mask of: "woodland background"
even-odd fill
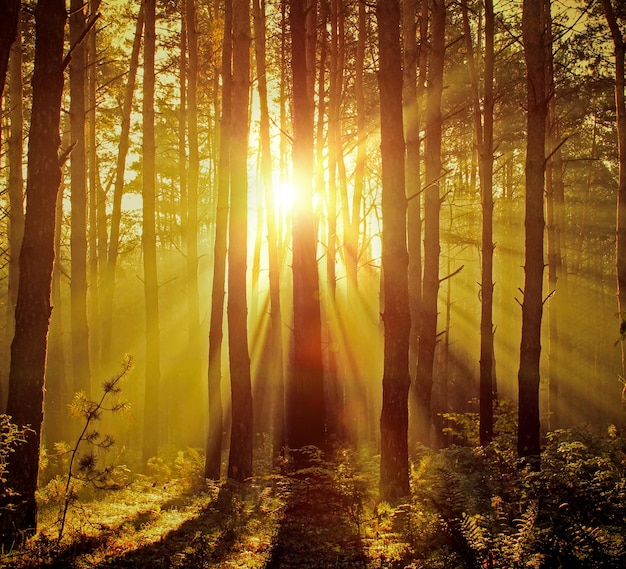
[[[425,449],[489,442],[494,438],[494,401],[519,400],[518,454],[537,456],[548,432],[582,426],[599,435],[623,424],[622,301],[623,235],[624,137],[624,7],[605,1],[445,2],[272,1],[155,1],[21,2],[17,39],[11,45],[2,103],[0,275],[0,405],[20,426],[30,424],[50,456],[81,434],[68,415],[68,406],[89,421],[89,402],[118,392],[106,379],[120,373],[131,412],[103,417],[100,431],[114,434],[122,462],[138,469],[189,448],[203,451],[204,477],[220,480],[224,459],[229,479],[244,480],[253,473],[253,452],[292,450],[335,443],[381,449],[380,495],[393,501],[409,492],[409,461]],[[46,227],[53,260],[31,247],[32,266],[49,264],[51,317],[40,346],[29,340],[36,328],[34,316],[19,323],[20,253],[30,204],[34,226]],[[42,109],[59,115],[34,137],[38,59],[37,27],[57,31],[57,52],[42,40],[38,48],[52,58],[60,104],[42,103]],[[59,184],[40,179],[47,214],[23,197],[36,182],[36,142],[60,157]],[[35,353],[19,361],[41,361],[40,372],[25,364],[22,395],[17,387],[19,330]],[[23,402],[45,388],[43,428],[33,424],[41,413]],[[540,154],[539,178],[530,176],[533,151]],[[479,418],[478,432],[465,430],[463,417]],[[19,489],[16,471],[9,460],[9,487]],[[532,53],[542,68],[533,78]]]

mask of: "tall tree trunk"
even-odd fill
[[[287,386],[286,431],[288,447],[298,449],[307,445],[326,446],[325,430],[326,424],[321,341],[321,326],[318,271],[316,252],[317,246],[316,228],[317,224],[312,200],[313,156],[313,104],[307,84],[307,28],[307,0],[290,0],[290,8],[293,95],[293,182],[296,196],[294,200],[292,240],[293,258],[292,266],[293,280],[294,332],[292,358]]]
[[[480,423],[479,432],[481,445],[487,445],[493,438],[493,362],[494,358],[493,343],[493,204],[493,118],[494,96],[493,91],[494,69],[494,16],[492,0],[485,0],[485,40],[484,97],[482,114],[480,100],[479,83],[469,22],[467,0],[462,1],[464,31],[472,93],[473,118],[478,157],[478,169],[480,185],[482,209],[482,216],[481,305],[480,378]]]
[[[19,276],[19,256],[24,230],[24,191],[23,168],[23,91],[21,27],[18,19],[18,36],[11,48],[11,54],[9,62],[9,83],[8,88],[10,128],[8,144],[9,180],[8,186],[9,204],[8,230],[9,254],[8,297],[6,319],[6,325],[2,352],[4,356],[0,376],[2,380],[0,391],[3,395],[0,401],[0,410],[4,410],[6,402],[6,378],[8,380],[10,344],[13,338],[15,326],[15,310],[17,299]]]
[[[230,31],[232,27],[233,7],[232,0],[225,0],[224,29],[222,56],[222,113],[220,131],[220,148],[217,208],[216,215],[210,325],[209,335],[208,381],[209,425],[206,453],[205,477],[219,481],[221,468],[221,455],[223,431],[223,413],[221,392],[223,323],[225,285],[229,194],[230,182],[231,114],[232,82],[232,37]]]
[[[249,21],[250,15],[249,0],[233,0],[233,74],[230,177],[231,183],[228,262],[228,327],[232,418],[230,451],[227,477],[242,481],[252,475],[253,439],[253,410],[247,332],[247,296],[246,289],[248,181],[247,177],[248,117],[250,74],[250,36]]]
[[[523,11],[523,39],[527,72],[527,142],[526,175],[525,242],[525,279],[522,309],[522,334],[520,350],[520,364],[518,377],[519,397],[518,454],[523,457],[540,457],[540,428],[539,399],[541,339],[541,324],[543,304],[542,290],[544,263],[544,208],[545,134],[547,111],[547,100],[545,90],[545,20],[543,10],[543,0],[524,0]]]
[[[87,194],[85,132],[85,99],[86,53],[82,39],[85,23],[84,4],[82,0],[70,0],[70,43],[74,50],[69,64],[70,84],[70,129],[73,148],[71,155],[71,289],[71,326],[73,387],[74,391],[82,391],[89,395],[90,391],[90,373],[89,330],[87,316]]]
[[[620,322],[620,334],[626,329],[626,98],[625,87],[626,83],[625,70],[625,58],[626,48],[623,35],[620,29],[610,0],[602,0],[602,4],[609,27],[613,38],[615,50],[615,93],[617,120],[619,163],[619,175],[617,205],[617,231],[616,252],[618,307]],[[623,411],[622,430],[626,432],[626,398],[623,393],[622,398]],[[624,342],[622,342],[622,377],[626,377],[625,366],[625,355]]]
[[[144,5],[142,1],[137,18],[129,67],[129,72],[125,88],[121,119],[121,128],[116,165],[115,179],[113,191],[113,203],[106,269],[104,273],[103,304],[101,312],[103,316],[101,355],[102,362],[106,365],[110,365],[113,321],[112,321],[116,265],[119,252],[121,213],[122,200],[124,191],[126,158],[129,150],[130,126],[134,92],[139,59],[144,20]]]
[[[417,76],[419,53],[416,36],[417,32],[416,21],[418,0],[407,0],[402,13],[403,41],[403,68],[404,72],[403,83],[403,108],[404,130],[406,141],[406,164],[405,179],[408,202],[407,223],[407,234],[409,258],[408,274],[411,327],[409,342],[409,373],[414,384],[417,363],[420,322],[422,256],[421,251],[421,187],[420,122],[417,86]],[[415,398],[410,397],[411,437],[414,433],[413,423],[417,413]],[[425,52],[425,44],[421,47]]]
[[[14,338],[11,347],[11,358],[7,412],[17,425],[29,425],[25,443],[18,445],[9,458],[6,486],[20,495],[12,499],[13,508],[4,510],[0,520],[0,542],[7,547],[36,531],[37,504],[35,498],[39,466],[39,455],[43,408],[44,379],[48,329],[51,312],[50,293],[54,254],[55,214],[57,195],[61,180],[61,167],[58,152],[60,144],[59,129],[61,102],[63,87],[63,45],[66,16],[65,2],[61,0],[39,0],[35,9],[35,21],[36,31],[32,113],[28,150],[27,203],[24,234],[20,256],[20,267]]]
[[[71,392],[66,371],[66,361],[63,307],[61,284],[64,270],[61,264],[61,230],[55,232],[54,242],[55,260],[53,269],[51,289],[52,315],[49,328],[45,375],[45,410],[43,431],[47,447],[52,448],[55,442],[66,440],[71,435],[67,419],[67,405],[71,403]],[[63,205],[64,189],[62,184],[58,193],[56,208],[56,227],[61,228],[63,220]],[[69,146],[69,133],[65,133],[61,146]]]
[[[340,116],[342,91],[342,70],[340,64],[340,24],[340,12],[344,9],[339,0],[330,0],[330,24],[331,30],[330,53],[328,134],[328,167],[327,212],[328,231],[326,252],[327,302],[328,354],[326,375],[327,383],[328,403],[327,414],[329,435],[341,436],[341,416],[340,407],[344,396],[340,391],[336,349],[337,341],[334,337],[338,332],[334,323],[336,319],[336,285],[337,225],[338,211],[337,204],[339,156],[342,151]],[[346,200],[344,202],[344,214],[348,212]],[[323,141],[319,140],[317,144],[321,145]]]
[[[156,0],[145,0],[144,8],[145,14],[143,101],[143,215],[142,236],[144,267],[144,283],[146,326],[146,363],[144,413],[143,454],[144,462],[158,454],[159,438],[160,348],[159,313],[156,236],[156,193],[154,93],[155,85],[155,4]]]
[[[445,50],[445,0],[431,0],[432,16],[431,47],[429,59],[429,82],[428,95],[425,113],[425,148],[424,152],[425,172],[424,205],[424,254],[422,312],[416,381],[417,415],[417,436],[419,441],[429,445],[432,420],[431,404],[433,385],[433,372],[434,358],[437,340],[437,326],[440,246],[439,233],[440,196],[439,181],[441,174],[441,151],[442,129],[441,103],[443,88],[443,69]]]
[[[402,107],[402,71],[400,33],[400,6],[398,0],[378,0],[376,7],[378,26],[380,62],[379,79],[381,118],[382,196],[383,230],[382,239],[382,268],[384,288],[384,306],[383,310],[384,336],[383,402],[380,422],[381,436],[380,495],[383,500],[394,500],[409,494],[408,438],[408,394],[410,382],[408,363],[410,316],[407,310],[408,302],[408,255],[406,239],[405,152]]]
[[[106,260],[106,202],[99,181],[96,143],[97,93],[97,40],[96,29],[92,27],[87,38],[86,60],[87,70],[87,142],[88,185],[89,191],[89,259],[90,279],[91,285],[89,291],[90,342],[91,346],[90,357],[91,364],[97,369],[102,369],[101,349],[100,286],[102,280],[101,273],[101,266]],[[99,6],[99,0],[89,0],[90,16],[94,18]]]
[[[365,2],[358,2],[358,33],[355,66],[355,78],[354,83],[357,117],[357,155],[354,172],[354,187],[350,223],[344,238],[344,252],[348,285],[348,303],[358,302],[358,247],[359,229],[361,221],[361,207],[364,189],[367,135],[366,110],[364,87],[364,77],[365,55],[367,35],[367,23],[366,6]]]
[[[189,380],[186,385],[187,401],[190,409],[201,395],[199,379],[200,375],[200,359],[198,355],[202,352],[201,345],[198,270],[198,203],[199,169],[198,112],[197,92],[198,88],[198,37],[196,15],[195,0],[186,0],[186,18],[189,59],[188,88],[188,127],[189,161],[187,210],[186,220],[187,224],[187,311],[189,346]],[[192,433],[191,441],[198,441],[198,433]]]
[[[18,34],[18,24],[21,4],[20,0],[6,0],[0,4],[0,100],[3,95],[11,48]]]
[[[199,309],[198,272],[198,194],[199,172],[197,88],[198,68],[198,39],[196,19],[195,0],[186,0],[186,13],[189,59],[188,90],[189,171],[187,225],[188,223],[187,254],[188,301],[188,325],[190,345],[199,350],[198,342],[200,333]]]
[[[563,162],[559,139],[559,129],[556,104],[557,98],[554,74],[552,21],[550,0],[545,0],[546,22],[546,92],[548,99],[546,130],[546,144],[549,155],[546,165],[545,181],[546,185],[546,224],[548,267],[548,290],[550,294],[556,292],[549,304],[549,337],[548,360],[549,390],[548,429],[559,428],[563,423],[563,404],[560,400],[560,387],[566,372],[562,346],[567,330],[561,330],[559,324],[562,316],[567,309],[567,283],[562,254],[563,249],[561,241],[563,234],[564,208]]]
[[[275,418],[273,434],[273,448],[275,457],[281,452],[284,446],[284,387],[281,304],[280,297],[280,266],[278,248],[275,207],[272,179],[272,166],[269,110],[266,69],[265,30],[265,3],[260,0],[253,0],[255,51],[260,105],[261,175],[265,199],[265,208],[267,224],[267,237],[269,272],[270,302],[270,347],[269,378],[272,388],[272,414]]]

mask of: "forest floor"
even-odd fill
[[[186,471],[181,478],[164,470],[156,476],[137,478],[122,490],[99,492],[71,504],[62,540],[57,544],[58,528],[58,505],[44,492],[41,497],[39,533],[22,548],[0,557],[0,567],[22,569],[27,567],[56,568],[260,568],[270,569],[309,568],[363,568],[384,566],[376,552],[382,550],[378,539],[363,522],[366,503],[374,494],[375,472],[368,476],[356,470],[348,452],[329,462],[314,457],[308,467],[285,474],[271,474],[254,478],[241,484],[226,482],[219,484],[207,483]]]
[[[338,449],[324,458],[312,448],[299,469],[290,463],[272,464],[271,453],[258,453],[254,477],[240,484],[231,481],[209,482],[203,478],[203,455],[192,449],[172,454],[171,459],[152,459],[146,472],[137,475],[122,467],[124,484],[114,483],[115,490],[91,490],[86,486],[69,494],[72,498],[64,527],[58,522],[65,500],[65,478],[48,474],[38,496],[39,511],[38,532],[19,548],[0,554],[0,569],[44,568],[49,569],[123,568],[162,569],[186,568],[293,569],[475,569],[479,567],[540,567],[550,569],[614,569],[626,567],[626,442],[612,426],[605,435],[581,429],[555,431],[546,436],[540,470],[518,458],[514,436],[504,433],[488,446],[452,446],[438,450],[418,448],[411,461],[411,496],[392,505],[378,499],[379,458],[373,449],[350,450]]]

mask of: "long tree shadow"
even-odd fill
[[[94,566],[103,569],[108,569],[129,567],[162,568],[184,567],[193,568],[213,567],[220,566],[247,538],[254,527],[250,523],[255,517],[254,493],[250,491],[249,486],[227,483],[220,489],[217,499],[200,510],[197,515],[189,519],[154,542],[148,543],[122,555],[112,556],[107,560]]]
[[[361,538],[360,520],[363,492],[353,477],[344,477],[338,472],[336,463],[321,463],[299,470],[287,479],[286,502],[283,515],[270,557],[263,569],[300,569],[349,568],[354,569],[368,566]]]

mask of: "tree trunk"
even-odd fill
[[[619,163],[619,175],[617,205],[617,230],[616,253],[618,304],[618,309],[620,321],[620,334],[626,325],[626,129],[625,56],[626,48],[623,35],[620,29],[610,0],[602,0],[602,4],[609,27],[613,38],[615,50],[615,93],[617,120]],[[626,399],[622,395],[623,413],[623,422],[622,429],[626,432]],[[624,342],[622,342],[622,377],[626,377],[625,366],[625,357]]]
[[[380,63],[379,76],[381,119],[382,197],[383,232],[382,239],[382,268],[384,288],[384,305],[382,318],[384,325],[384,360],[382,413],[380,421],[381,435],[380,495],[382,500],[391,501],[409,494],[408,439],[408,393],[410,382],[408,363],[410,316],[407,310],[408,302],[408,256],[406,238],[405,153],[402,107],[402,78],[400,32],[400,6],[398,0],[378,0],[376,7],[378,26]]]
[[[154,92],[155,84],[155,0],[145,0],[144,78],[143,83],[143,213],[142,237],[144,266],[144,283],[146,326],[146,363],[144,413],[143,456],[144,463],[158,454],[159,434],[160,351],[159,312],[156,237],[156,193]]]
[[[11,347],[11,361],[7,412],[17,425],[29,425],[25,443],[18,445],[9,458],[6,486],[20,495],[12,500],[14,508],[3,511],[0,521],[0,541],[7,547],[36,531],[37,504],[35,498],[39,466],[39,454],[43,407],[44,379],[48,329],[51,312],[50,293],[54,254],[55,215],[57,195],[61,180],[61,169],[58,151],[60,145],[59,126],[63,80],[63,43],[66,18],[65,2],[61,0],[39,0],[35,9],[36,34],[33,82],[33,98],[28,153],[27,205],[24,234],[20,256],[20,267],[14,338]]]
[[[284,447],[284,387],[281,304],[280,299],[280,266],[278,250],[275,208],[272,180],[272,163],[266,66],[265,33],[265,3],[258,0],[253,0],[255,51],[260,105],[261,175],[264,191],[267,229],[270,299],[270,344],[269,381],[272,388],[272,397],[271,414],[275,417],[273,433],[273,454],[277,457]]]
[[[117,259],[119,252],[121,209],[125,180],[125,167],[129,146],[130,124],[133,102],[134,91],[138,66],[144,20],[144,11],[142,2],[137,19],[129,67],[129,72],[125,88],[121,119],[122,119],[116,167],[113,197],[113,203],[106,269],[104,274],[103,299],[103,304],[101,312],[103,316],[101,355],[102,362],[106,365],[110,365],[113,319],[112,321],[116,269]]]
[[[466,0],[462,0],[463,20],[472,95],[474,129],[477,144],[478,164],[482,209],[482,229],[481,248],[482,252],[481,273],[481,312],[480,371],[480,420],[479,433],[481,446],[491,442],[493,435],[493,378],[494,374],[493,363],[494,358],[493,343],[493,215],[493,117],[494,97],[493,90],[494,68],[494,16],[492,0],[485,0],[485,28],[484,109],[481,114],[479,82],[476,66]]]
[[[209,425],[206,452],[205,477],[216,480],[220,479],[223,429],[223,415],[221,391],[223,324],[225,285],[228,215],[228,207],[230,180],[231,116],[232,81],[232,37],[230,31],[232,27],[232,0],[226,0],[225,4],[222,58],[222,114],[220,130],[220,148],[217,209],[216,215],[210,325],[209,335],[208,381]]]
[[[2,349],[4,357],[0,374],[2,381],[0,391],[3,395],[0,401],[0,410],[4,410],[6,403],[6,381],[8,377],[10,344],[13,338],[15,326],[15,310],[17,299],[19,276],[19,256],[24,230],[24,191],[23,168],[23,92],[21,27],[18,19],[18,36],[11,49],[11,54],[9,64],[9,83],[8,87],[10,130],[8,142],[9,179],[8,184],[9,207],[8,228],[9,252],[8,297],[6,319],[6,327]]]
[[[85,121],[86,52],[81,39],[85,26],[84,4],[82,0],[70,0],[70,44],[74,49],[69,65],[70,83],[70,122],[71,142],[75,145],[71,154],[71,290],[71,327],[72,351],[73,391],[84,391],[89,397],[90,389],[90,373],[89,330],[87,316],[87,197],[86,174]]]
[[[233,0],[233,74],[230,176],[231,183],[228,264],[228,327],[232,417],[230,453],[228,467],[228,477],[240,481],[252,476],[253,440],[253,410],[247,332],[247,294],[246,290],[248,181],[247,177],[248,117],[250,74],[250,33],[249,24],[250,12],[248,0]]]
[[[199,379],[201,366],[199,355],[202,351],[201,346],[198,271],[198,199],[199,175],[198,107],[197,95],[198,89],[198,39],[195,0],[186,0],[186,19],[189,59],[188,84],[188,108],[187,112],[188,126],[189,161],[186,222],[187,220],[187,245],[186,249],[187,271],[187,311],[189,346],[189,376],[185,390],[187,394],[184,400],[187,408],[191,408],[201,395]],[[199,445],[202,438],[198,439],[199,433],[192,432],[190,442],[198,441]]]
[[[100,337],[101,333],[100,310],[100,264],[105,258],[101,253],[103,244],[106,253],[106,226],[102,228],[102,217],[101,211],[106,204],[101,204],[101,200],[96,146],[97,68],[97,42],[96,29],[92,28],[87,36],[85,54],[86,78],[87,158],[89,205],[89,278],[91,285],[89,289],[90,349],[90,363],[98,371],[101,367],[101,344]],[[98,9],[99,0],[90,0],[89,5],[91,18]],[[102,229],[103,228],[105,241],[102,245]],[[106,225],[106,210],[103,217]]]
[[[437,324],[440,250],[439,231],[440,198],[439,181],[441,174],[441,152],[442,130],[441,103],[443,88],[443,69],[445,50],[445,4],[443,0],[432,0],[432,15],[431,48],[429,62],[429,80],[428,97],[425,112],[425,143],[424,160],[425,164],[424,213],[424,251],[422,312],[417,370],[416,377],[417,419],[417,436],[419,441],[429,445],[432,420],[432,411],[431,406],[433,383],[433,368],[437,337]]]
[[[290,0],[290,8],[293,96],[293,181],[295,192],[293,208],[293,226],[292,237],[293,259],[292,266],[293,280],[294,332],[292,358],[287,386],[286,431],[288,447],[298,449],[307,445],[326,446],[325,428],[326,424],[321,341],[321,326],[318,271],[316,252],[317,244],[316,230],[317,226],[312,200],[313,156],[313,107],[307,83],[307,36],[311,32],[307,28],[307,0]]]
[[[18,23],[20,16],[20,10],[21,4],[20,0],[5,0],[0,6],[0,100],[3,95],[11,48],[18,34]]]
[[[188,89],[189,172],[188,181],[188,200],[187,223],[188,228],[187,249],[188,303],[188,324],[190,345],[196,348],[195,353],[199,350],[198,342],[200,333],[199,312],[198,267],[198,194],[199,172],[197,82],[198,74],[198,38],[196,20],[195,0],[186,0],[186,16],[189,58]]]
[[[409,258],[408,274],[409,298],[409,306],[411,321],[411,328],[409,340],[409,373],[414,384],[417,363],[419,330],[420,330],[422,257],[421,252],[421,186],[420,125],[419,106],[417,88],[417,76],[419,53],[416,36],[417,32],[416,21],[418,2],[414,0],[408,0],[404,6],[402,17],[404,51],[403,52],[404,75],[403,82],[403,108],[404,130],[406,141],[406,164],[405,179],[408,202],[407,234]],[[415,431],[413,423],[417,414],[414,397],[410,397],[411,437]]]
[[[354,305],[358,300],[358,247],[359,229],[361,221],[361,205],[363,197],[365,173],[365,166],[367,155],[367,123],[364,84],[365,53],[367,36],[367,23],[366,6],[364,2],[358,2],[358,33],[355,66],[355,80],[354,84],[357,116],[357,155],[354,172],[354,185],[350,225],[346,229],[344,241],[344,250],[348,288],[348,303]]]
[[[522,334],[520,350],[520,364],[518,377],[519,393],[518,454],[523,457],[540,457],[540,448],[539,384],[540,380],[541,326],[543,303],[542,291],[544,262],[544,208],[545,134],[547,111],[547,100],[545,90],[545,48],[544,44],[545,22],[543,11],[543,0],[524,0],[523,11],[523,39],[527,72],[527,142],[526,175],[525,242],[525,281],[522,308]]]

